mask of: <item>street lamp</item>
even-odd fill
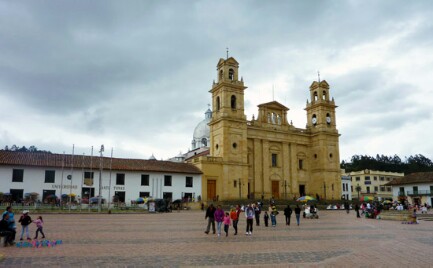
[[[285,179],[283,183],[282,181],[282,186],[284,186],[284,198],[287,199],[287,182]]]
[[[102,175],[103,159],[104,145],[101,145],[100,151],[100,162],[99,179],[99,188],[98,205],[98,212],[101,212],[102,194]]]
[[[361,187],[359,184],[359,182],[355,188],[356,192],[357,190],[358,198],[358,202],[360,198],[359,195],[359,194],[362,188]]]

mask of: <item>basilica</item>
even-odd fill
[[[205,114],[205,119],[196,126],[192,142],[192,150],[183,156],[186,161],[198,167],[202,172],[202,195],[204,200],[227,200],[249,198],[294,198],[305,195],[328,199],[341,199],[341,176],[339,164],[339,134],[336,126],[335,101],[330,95],[330,87],[326,81],[313,81],[309,88],[310,97],[305,106],[307,121],[306,128],[297,128],[292,124],[288,114],[289,108],[276,101],[258,104],[258,117],[247,121],[244,109],[244,95],[248,90],[239,74],[239,63],[232,57],[220,59],[217,65],[217,79],[210,90],[212,101],[212,110],[208,109]]]

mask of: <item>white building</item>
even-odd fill
[[[413,173],[405,176],[401,178],[397,178],[390,182],[385,185],[392,188],[393,198],[395,200],[406,201],[411,204],[416,205],[414,204],[422,205],[426,203],[431,207],[433,204],[433,172],[421,172],[417,173]]]
[[[100,195],[99,180],[101,180],[101,196],[110,201],[112,196],[117,196],[120,202],[128,204],[140,197],[149,196],[155,198],[175,199],[188,198],[198,199],[202,189],[201,180],[201,171],[191,164],[166,161],[114,158],[94,156],[77,156],[59,154],[43,153],[17,152],[0,150],[0,192],[9,193],[14,201],[22,200],[26,193],[34,192],[39,194],[39,200],[44,201],[48,195],[55,195],[59,197],[63,194],[72,194],[79,198],[87,198]]]
[[[342,194],[341,199],[344,200],[352,200],[352,196],[351,191],[352,186],[351,177],[346,175],[342,175],[341,177],[342,181]],[[344,169],[343,172],[344,174]]]

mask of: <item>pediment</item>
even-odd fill
[[[262,109],[263,108],[267,108],[269,110],[280,110],[287,111],[290,109],[276,101],[271,101],[273,102],[270,102],[258,105],[258,107]]]
[[[219,58],[221,59],[219,60],[217,66],[220,66],[225,64],[226,65],[239,66],[239,64],[233,57],[229,57],[228,59]]]

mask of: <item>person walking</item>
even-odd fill
[[[216,210],[212,203],[210,204],[206,211],[205,218],[206,219],[208,219],[208,224],[205,233],[208,234],[210,230],[211,224],[212,226],[213,234],[215,234],[216,233],[215,224],[214,214]]]
[[[260,226],[260,221],[261,207],[259,201],[255,206],[254,211],[255,209],[255,214],[256,226]]]
[[[29,226],[31,222],[32,224],[32,220],[31,217],[28,215],[30,211],[24,210],[22,215],[19,220],[20,224],[21,223],[22,228],[21,237],[20,235],[20,240],[23,240],[24,231],[26,234],[27,240],[31,240],[29,233]]]
[[[297,222],[298,227],[300,223],[300,218],[301,208],[300,210],[299,205],[296,205],[295,212],[295,213],[296,218]]]
[[[15,236],[15,229],[11,229],[9,223],[9,213],[3,213],[2,216],[2,218],[0,222],[0,236],[1,236],[5,237],[4,242],[4,244],[5,248],[8,244],[12,246],[13,245],[15,244],[14,240],[13,240]]]
[[[14,214],[13,210],[11,206],[8,206],[4,212],[3,212],[2,216],[5,216],[3,215],[7,214],[9,215],[8,220],[8,226],[11,231],[13,231],[12,234],[12,241],[15,241],[16,237],[16,222],[15,224]]]
[[[40,232],[42,236],[42,239],[46,238],[45,237],[45,235],[43,231],[43,221],[42,216],[39,216],[36,221],[33,222],[36,224],[37,228],[34,239],[37,239],[38,237],[38,233]]]
[[[286,225],[290,226],[290,222],[291,218],[292,210],[290,207],[290,205],[286,205],[288,206],[284,209],[284,213],[286,221]]]
[[[216,210],[214,214],[214,218],[217,224],[217,232],[218,238],[221,234],[221,230],[222,224],[224,220],[224,215],[225,215],[223,210],[222,209],[221,205],[218,205]]]
[[[359,208],[360,210],[358,203],[356,203],[355,206],[356,216],[357,218],[361,218],[360,214],[359,213]]]
[[[271,203],[269,207],[269,212],[271,220],[271,223],[273,227],[276,227],[277,222],[276,221],[276,216],[280,213],[277,210],[275,203]]]
[[[246,209],[245,208],[246,224],[246,235],[252,235],[253,229],[253,221],[255,216],[255,212],[251,204],[250,203]]]
[[[226,234],[226,238],[228,235],[228,233],[230,224],[230,220],[231,220],[230,216],[228,212],[227,213],[226,211],[225,216],[223,220],[224,226],[224,230]]]
[[[234,235],[237,235],[238,231],[238,224],[240,212],[240,206],[238,205],[236,205],[236,208],[233,208],[230,213],[230,217],[232,221],[233,227],[235,231]]]
[[[264,213],[264,218],[265,226],[268,227],[269,217],[268,213],[266,210]]]
[[[347,214],[349,214],[350,210],[350,206],[347,200],[344,204],[344,206],[346,210]]]

